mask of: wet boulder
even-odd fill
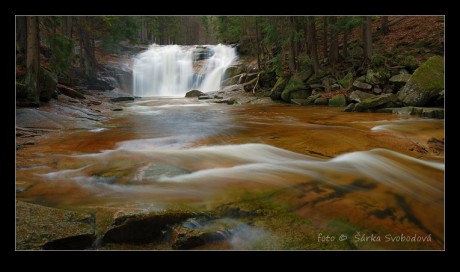
[[[94,215],[42,206],[21,201],[16,201],[16,249],[20,250],[35,249],[46,249],[63,250],[68,249],[73,250],[86,249],[92,246],[95,239],[95,219]]]
[[[433,56],[418,68],[414,72],[406,84],[398,93],[398,99],[403,102],[404,105],[409,106],[424,106],[432,99],[438,96],[444,88],[444,59],[440,56]]]
[[[141,214],[128,214],[116,216],[113,222],[104,235],[102,239],[102,243],[126,243],[143,244],[159,240],[163,238],[163,234],[167,231],[169,225],[173,225],[183,221],[194,216],[195,213],[183,211],[165,211],[165,212]]]
[[[204,95],[204,93],[198,90],[190,90],[192,91],[188,91],[185,96],[186,97],[198,97],[202,95]]]

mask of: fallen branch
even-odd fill
[[[257,76],[257,78],[256,82],[252,91],[253,94],[255,94],[255,90],[258,84],[260,78],[260,74],[263,72],[259,72]]]
[[[77,91],[69,87],[59,83],[58,82],[57,87],[61,92],[63,94],[72,98],[85,99],[86,99],[84,95]]]

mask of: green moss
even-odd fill
[[[410,80],[411,81],[421,87],[425,91],[429,92],[444,89],[444,61],[442,57],[438,56],[434,56],[429,58],[426,62],[415,71]]]
[[[408,71],[411,72],[415,71],[420,65],[419,61],[413,56],[411,55],[407,55],[409,56],[405,56],[403,60],[403,64]]]
[[[315,105],[328,105],[328,100],[327,98],[319,97],[321,98],[317,98],[314,102]]]
[[[285,77],[279,77],[274,86],[272,89],[272,91],[281,91],[285,88],[288,83],[289,78]]]
[[[346,100],[344,95],[342,94],[340,94],[333,97],[329,100],[329,106],[338,107],[342,107],[346,106]]]
[[[281,95],[282,100],[288,102],[290,101],[291,97],[291,93],[295,91],[302,90],[306,90],[306,87],[304,83],[299,79],[295,77],[291,77],[291,78],[286,86],[283,91]]]
[[[348,89],[352,86],[353,80],[353,74],[350,72],[349,72],[340,80],[338,82],[343,88]]]
[[[375,67],[373,68],[379,67],[384,65],[385,61],[385,57],[384,57],[381,55],[374,55],[371,60],[371,67]]]

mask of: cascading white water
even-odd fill
[[[206,45],[205,48],[214,54],[203,61],[205,64],[198,73],[193,72],[198,69],[198,65],[194,70],[194,50],[196,54],[197,47],[193,46],[181,46],[175,45],[161,46],[153,44],[149,49],[138,56],[135,60],[133,68],[133,95],[141,97],[164,96],[184,96],[186,92],[193,88],[205,92],[215,91],[219,89],[223,77],[228,66],[234,61],[237,56],[234,48],[222,44],[216,45]]]

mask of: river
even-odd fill
[[[302,107],[282,104],[252,105],[231,105],[211,104],[194,99],[158,97],[141,99],[123,104],[124,110],[98,128],[55,134],[37,145],[28,147],[27,153],[20,156],[17,165],[16,177],[17,199],[54,207],[112,215],[121,210],[163,211],[176,208],[207,211],[231,204],[249,212],[222,219],[238,221],[246,227],[227,242],[204,245],[202,249],[442,249],[444,242],[444,151],[430,145],[430,139],[444,139],[444,121],[380,113],[343,113],[340,108],[324,107]],[[401,242],[393,237],[429,237],[430,241]],[[162,248],[151,244],[133,248],[148,249]],[[335,237],[336,241],[325,240],[326,234]],[[370,235],[378,236],[381,241],[371,241]],[[347,235],[347,241],[338,241],[340,235]],[[263,211],[263,215],[254,215],[249,211]],[[125,245],[121,249],[132,249]]]

